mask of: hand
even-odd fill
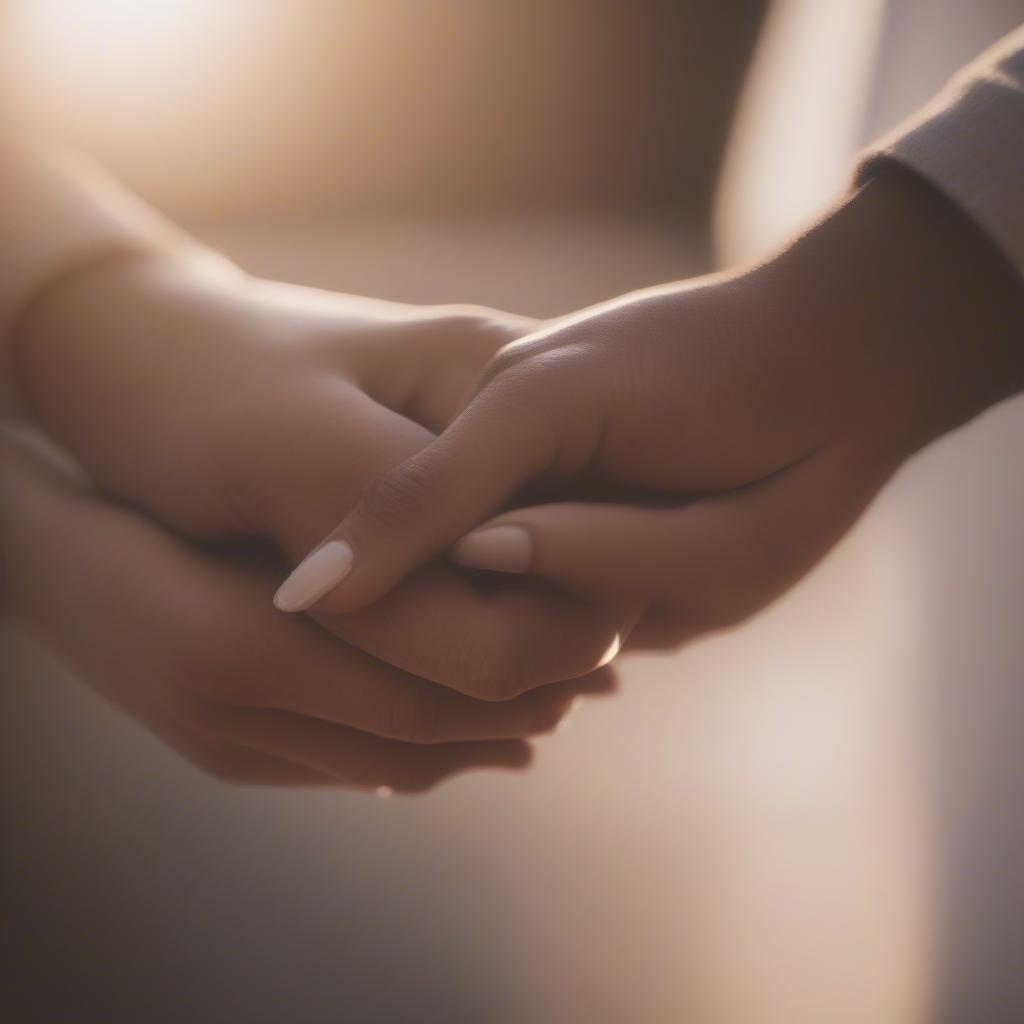
[[[427,445],[486,362],[501,346],[537,325],[527,319],[471,307],[416,308],[231,277],[216,278],[183,262],[148,260],[97,268],[65,283],[36,303],[19,343],[26,390],[41,422],[108,492],[143,506],[179,532],[205,539],[245,536],[267,537],[295,562],[358,500],[366,483]],[[485,699],[508,699],[535,685],[586,674],[600,664],[616,639],[613,625],[583,602],[537,582],[485,589],[444,563],[428,566],[378,605],[352,616],[317,615],[317,620],[353,645],[408,672]],[[458,629],[459,643],[445,639]]]
[[[1024,290],[1017,276],[967,218],[908,172],[894,168],[856,192],[773,261],[750,270],[657,289],[608,304],[508,345],[492,362],[463,411],[436,441],[376,481],[331,538],[353,553],[343,577],[315,608],[345,614],[377,601],[412,569],[458,541],[453,557],[464,566],[543,577],[610,610],[621,635],[661,646],[743,620],[797,580],[836,542],[902,461],[924,444],[1019,389],[1024,381]],[[528,486],[542,487],[549,503],[512,509],[480,525]],[[616,504],[550,500],[581,490]]]
[[[136,513],[104,503],[49,454],[10,434],[0,434],[0,561],[9,611],[63,653],[95,688],[203,768],[234,780],[289,783],[338,782],[360,788],[424,789],[455,773],[479,767],[522,768],[531,755],[523,737],[550,730],[565,716],[577,693],[607,689],[610,676],[549,687],[503,704],[476,701],[391,668],[342,643],[306,620],[279,615],[270,603],[277,571],[256,559],[206,552],[178,539]]]

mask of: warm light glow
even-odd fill
[[[292,8],[285,0],[6,0],[8,66],[16,115],[37,134],[88,153],[138,190],[172,208],[222,210],[251,203],[262,185],[248,185],[251,166],[267,167],[277,153],[263,144],[264,111],[281,101],[283,87],[270,69],[274,57],[287,48],[287,32],[280,31]]]
[[[12,4],[10,23],[15,45],[11,48],[23,82],[46,106],[55,105],[82,115],[115,117],[145,108],[152,115],[161,104],[181,105],[208,90],[230,65],[241,30],[251,26],[255,17],[269,10],[265,0],[25,0]]]

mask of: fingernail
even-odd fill
[[[353,556],[350,545],[342,541],[329,541],[318,548],[299,564],[276,592],[272,603],[281,611],[294,612],[307,609],[332,590],[347,576],[352,566]]]
[[[516,526],[496,526],[482,529],[469,534],[460,539],[453,549],[452,557],[455,562],[464,567],[512,573],[523,573],[529,569],[533,554],[531,537],[524,528]]]

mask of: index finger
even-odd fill
[[[428,446],[369,483],[356,506],[335,530],[299,564],[274,596],[278,609],[293,612],[320,606],[329,593],[331,611],[345,613],[368,606],[392,589],[400,579],[454,542],[461,535],[494,512],[525,483],[556,462],[559,448],[555,427],[543,409],[532,403],[520,405],[493,384],[480,393],[454,423]]]

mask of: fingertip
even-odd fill
[[[584,696],[577,694],[570,702],[566,711],[558,723],[553,730],[555,734],[562,734],[568,729],[572,721],[578,714],[584,703]]]
[[[399,792],[411,793],[431,790],[459,776],[479,772],[521,773],[529,769],[534,757],[534,747],[526,740],[501,740],[497,741],[474,741],[448,744],[436,767],[435,775],[428,780],[424,778],[418,779],[414,785],[398,787]]]
[[[534,751],[530,741],[519,739],[486,740],[450,743],[445,745],[444,752],[448,761],[447,767],[449,772],[478,770],[523,771],[532,763]]]
[[[526,770],[532,763],[534,754],[532,746],[528,742],[520,740],[510,742],[490,760],[489,766],[493,768],[520,771]]]
[[[289,613],[305,611],[317,603],[345,580],[353,566],[353,552],[351,546],[344,540],[330,540],[315,549],[300,563],[280,586],[274,596],[273,603],[278,610]]]
[[[583,676],[573,681],[580,695],[585,695],[589,697],[600,697],[614,695],[619,690],[619,680],[615,669],[606,664]]]
[[[520,574],[528,572],[533,560],[533,541],[531,535],[523,526],[511,525],[486,526],[462,537],[452,549],[451,558],[457,564],[465,568]]]

